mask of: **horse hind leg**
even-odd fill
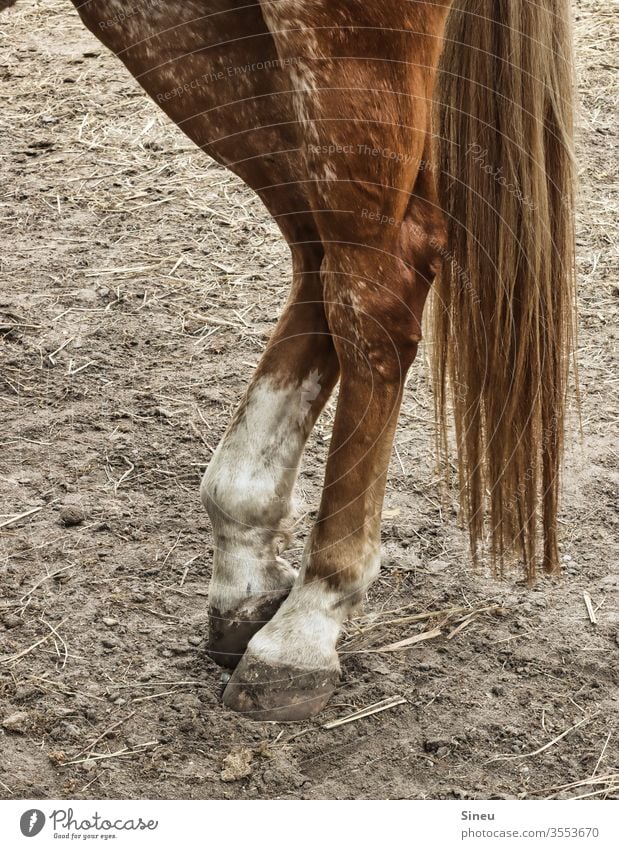
[[[277,554],[276,542],[290,510],[291,497],[304,444],[337,379],[338,365],[323,309],[319,270],[322,254],[319,245],[293,246],[294,283],[289,301],[250,384],[246,394],[207,469],[202,482],[201,495],[213,525],[214,539],[213,573],[209,593],[209,653],[218,664],[231,667],[236,665],[254,633],[270,619],[288,594],[298,573]]]

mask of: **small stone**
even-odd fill
[[[168,648],[172,651],[173,654],[180,655],[185,654],[189,651],[189,647],[185,644],[181,642],[173,642],[168,644]]]
[[[605,588],[608,587],[614,587],[619,586],[619,573],[614,574],[610,574],[604,577],[598,581],[598,586]]]
[[[69,708],[58,707],[55,710],[56,715],[61,718],[65,718],[69,716],[75,716],[78,710]]]
[[[454,798],[464,800],[468,798],[468,792],[462,788],[456,787],[451,788],[451,793]]]
[[[447,569],[449,565],[447,561],[440,559],[435,559],[428,563],[426,568],[430,573],[435,574],[439,573]]]
[[[190,644],[193,646],[198,646],[202,643],[203,639],[203,638],[197,635],[193,635],[188,638],[189,645]]]
[[[95,303],[98,298],[98,294],[95,289],[89,288],[76,290],[73,294],[74,299],[82,303]]]
[[[2,727],[6,730],[14,733],[18,733],[22,734],[26,732],[28,725],[29,715],[25,712],[15,712],[6,717],[2,722]]]
[[[79,508],[75,506],[65,506],[60,511],[59,518],[60,524],[66,527],[71,527],[79,525],[84,521],[85,517],[84,512]]]
[[[202,705],[198,695],[188,693],[182,695],[171,703],[171,707],[176,711],[186,713],[192,710],[200,710]]]
[[[428,753],[438,753],[442,749],[446,749],[449,751],[450,744],[450,740],[440,739],[434,740],[428,740],[424,741],[423,746],[424,750]]]
[[[102,622],[108,627],[113,627],[118,624],[118,620],[112,617],[103,617]]]
[[[147,666],[143,670],[138,676],[138,680],[141,682],[147,681],[157,676],[158,672],[157,668]]]
[[[14,697],[14,701],[19,702],[26,701],[35,698],[39,698],[42,696],[42,692],[36,687],[32,685],[23,685],[17,687]]]
[[[224,758],[222,771],[220,776],[222,781],[227,782],[232,782],[240,780],[247,777],[251,774],[252,752],[248,749],[240,749],[229,754]]]
[[[121,706],[127,703],[126,699],[122,697],[118,697],[120,698],[115,699],[113,703],[116,705]]]
[[[78,727],[74,724],[66,722],[62,722],[61,726],[63,737],[66,739],[77,739],[80,735],[80,731]]]
[[[112,649],[117,648],[119,644],[118,640],[114,637],[110,636],[111,637],[105,637],[101,640],[102,646],[108,649]]]

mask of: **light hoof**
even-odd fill
[[[290,587],[271,592],[247,600],[237,607],[224,613],[210,607],[209,616],[208,655],[220,666],[233,669],[237,666],[254,634],[270,621],[290,592]]]
[[[223,693],[223,702],[227,707],[257,721],[295,722],[304,720],[320,712],[327,704],[339,681],[339,670],[332,668],[313,670],[306,670],[287,665],[270,665],[247,653],[235,671]]]

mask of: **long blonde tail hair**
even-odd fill
[[[436,285],[434,316],[434,372],[441,448],[447,445],[446,410],[452,400],[459,460],[461,503],[475,553],[488,528],[492,562],[502,568],[507,552],[515,552],[524,562],[529,582],[535,578],[539,538],[543,535],[543,566],[548,573],[558,570],[557,513],[567,382],[574,335],[573,274],[572,56],[569,0],[455,0],[448,19],[436,93],[441,203],[448,216],[449,243],[444,269]]]

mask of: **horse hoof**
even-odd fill
[[[234,672],[223,694],[223,701],[226,706],[255,720],[264,721],[292,722],[305,720],[321,711],[325,707],[339,680],[339,671],[335,669],[304,670],[288,665],[270,665],[247,653]]]
[[[245,601],[237,607],[222,613],[212,607],[209,612],[209,625],[208,654],[218,665],[233,669],[237,666],[254,634],[270,621],[290,592],[290,587],[282,590],[273,591]]]

